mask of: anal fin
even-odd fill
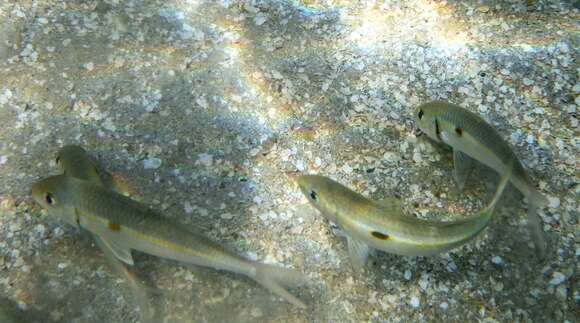
[[[134,263],[131,252],[131,249],[122,246],[113,239],[106,238],[102,236],[96,236],[95,234],[95,238],[99,237],[100,241],[99,246],[106,249],[115,255],[116,258],[129,265],[134,265]]]
[[[456,182],[458,186],[459,190],[463,190],[465,186],[466,181],[469,174],[473,168],[473,159],[466,154],[458,150],[453,150],[454,167],[454,171],[453,175]]]
[[[350,259],[355,271],[360,272],[364,267],[367,261],[370,250],[369,246],[365,243],[359,240],[355,239],[351,237],[347,237],[347,241],[349,254]]]

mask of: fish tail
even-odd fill
[[[547,241],[542,228],[542,221],[538,212],[538,206],[534,203],[530,203],[528,208],[527,215],[527,226],[534,244],[538,258],[541,260],[545,257],[547,250]]]
[[[298,271],[270,265],[256,263],[256,269],[255,276],[252,278],[271,291],[291,303],[302,308],[306,308],[306,304],[288,292],[284,287],[295,287],[303,284],[306,282],[305,275]]]
[[[531,205],[533,205],[538,208],[541,208],[547,205],[548,205],[549,201],[547,197],[541,193],[536,189],[534,189],[527,198],[528,198],[530,206]]]
[[[502,176],[495,193],[491,201],[486,208],[486,212],[483,213],[485,214],[491,214],[493,210],[494,210],[504,191],[511,177],[513,169],[514,168],[510,166]]]
[[[547,205],[549,201],[546,196],[539,192],[539,191],[535,189],[530,192],[528,198],[527,225],[536,250],[536,254],[541,261],[545,256],[547,252],[547,241],[542,228],[543,224],[542,219],[537,211]]]

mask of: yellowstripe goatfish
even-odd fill
[[[42,180],[32,185],[32,194],[35,201],[48,210],[48,214],[58,214],[98,236],[112,248],[119,259],[128,264],[133,264],[131,250],[136,250],[157,256],[196,265],[234,272],[248,276],[293,304],[305,308],[305,304],[285,290],[282,286],[293,287],[304,283],[305,279],[304,275],[297,271],[250,261],[232,252],[201,234],[186,229],[181,225],[173,222],[146,206],[122,195],[89,182],[65,175],[57,175]]]
[[[68,145],[63,147],[58,151],[56,159],[57,166],[59,166],[65,175],[88,181],[101,186],[105,186],[94,163],[82,147],[74,145]],[[125,278],[129,284],[135,298],[136,304],[140,309],[141,318],[143,322],[154,322],[151,310],[148,305],[148,298],[145,286],[142,285],[136,275],[128,270],[115,254],[115,249],[108,245],[107,241],[102,239],[97,234],[92,234],[97,246],[102,250],[112,269]],[[74,217],[71,224],[76,225],[76,220]]]
[[[546,197],[540,193],[532,183],[522,165],[507,142],[497,133],[495,129],[477,115],[459,106],[442,101],[434,101],[419,106],[416,111],[415,118],[418,129],[437,142],[443,142],[452,147],[454,155],[454,177],[460,189],[464,186],[467,176],[472,168],[472,158],[495,170],[501,174],[505,172],[508,162],[514,162],[511,182],[529,201],[528,215],[528,227],[531,233],[538,256],[542,259],[546,252],[547,245],[541,225],[541,220],[537,213],[537,208],[545,205],[549,202]]]
[[[366,263],[369,252],[372,248],[395,254],[409,256],[428,256],[438,254],[464,244],[473,239],[484,230],[491,220],[494,208],[502,193],[508,181],[511,171],[503,177],[495,194],[490,204],[476,215],[465,219],[447,222],[419,219],[403,215],[401,209],[397,203],[385,204],[375,202],[326,177],[315,175],[303,175],[298,178],[298,185],[311,204],[325,217],[339,226],[347,238],[348,249],[352,264],[357,271],[361,270]]]

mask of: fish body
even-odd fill
[[[545,253],[546,243],[541,226],[541,221],[537,213],[537,208],[544,206],[548,203],[547,198],[538,191],[531,181],[524,168],[511,147],[499,134],[495,129],[479,116],[459,106],[442,101],[434,101],[422,105],[417,108],[415,115],[417,127],[424,133],[433,140],[447,144],[454,150],[454,175],[459,187],[463,188],[467,176],[471,167],[471,159],[476,160],[493,169],[501,174],[505,172],[508,163],[513,162],[513,170],[510,181],[528,200],[530,204],[528,212],[528,225],[533,237],[538,254],[542,257]]]
[[[40,205],[54,213],[73,215],[77,224],[105,240],[115,252],[119,259],[132,264],[131,250],[136,250],[153,255],[186,263],[239,273],[250,277],[297,306],[305,307],[304,303],[286,291],[281,285],[292,287],[304,282],[303,275],[296,271],[250,261],[232,252],[201,234],[186,229],[182,226],[165,218],[145,205],[122,195],[86,181],[64,175],[56,175],[43,180],[33,185],[32,191],[33,197]]]
[[[476,237],[489,223],[493,214],[493,210],[507,183],[509,176],[504,176],[492,201],[489,205],[476,215],[466,219],[446,222],[420,219],[404,215],[396,203],[386,205],[375,202],[326,177],[315,175],[306,175],[298,177],[298,183],[303,193],[314,207],[319,210],[322,215],[338,225],[347,237],[350,257],[356,269],[362,268],[366,262],[367,255],[372,248],[395,254],[409,256],[429,256],[444,252],[466,243]]]

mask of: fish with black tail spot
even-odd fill
[[[35,201],[53,215],[63,217],[70,223],[76,224],[99,237],[115,255],[120,260],[130,265],[134,264],[131,251],[135,250],[189,264],[230,271],[248,276],[289,302],[302,308],[306,308],[306,304],[287,291],[284,287],[294,287],[305,283],[305,276],[299,271],[263,264],[245,259],[199,233],[189,230],[154,211],[147,206],[113,191],[108,190],[97,184],[65,175],[57,175],[42,180],[32,185],[32,195]]]
[[[454,159],[454,177],[460,189],[464,187],[468,175],[473,165],[473,159],[478,161],[500,173],[504,173],[509,162],[514,162],[512,175],[510,181],[527,199],[529,203],[527,220],[529,229],[538,255],[541,260],[546,256],[547,244],[542,227],[542,222],[536,210],[548,204],[548,199],[538,191],[531,181],[524,168],[510,146],[499,134],[494,128],[477,115],[457,105],[442,101],[432,101],[419,106],[415,112],[415,119],[417,128],[433,140],[447,144],[453,149]]]
[[[462,245],[477,237],[487,226],[491,220],[495,207],[505,188],[511,173],[511,167],[504,175],[491,202],[482,210],[475,215],[465,219],[447,222],[419,219],[404,215],[397,202],[385,203],[377,203],[324,176],[312,175],[304,175],[297,178],[298,185],[306,198],[324,217],[338,225],[347,238],[349,255],[354,268],[358,271],[364,269],[370,250],[375,249],[395,254],[409,256],[428,256],[438,254]]]

